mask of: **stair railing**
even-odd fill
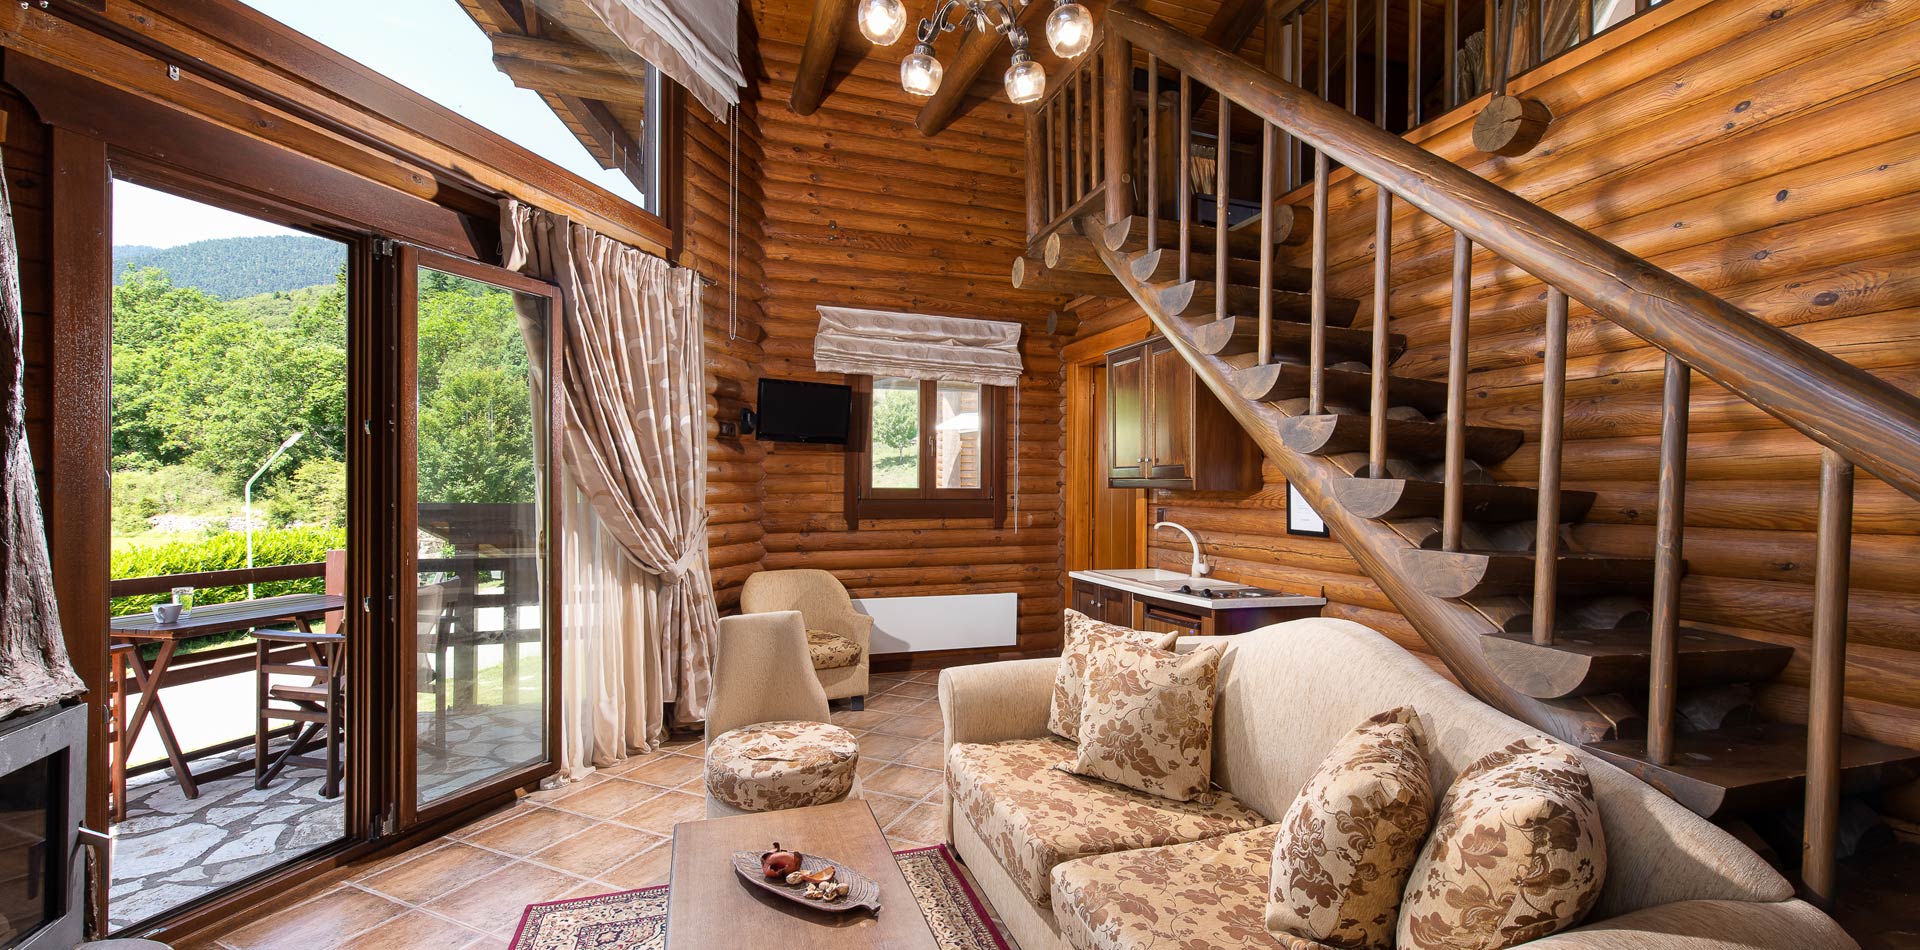
[[[1175,157],[1179,278],[1188,280],[1194,227],[1189,190],[1194,89],[1202,86],[1219,96],[1215,135],[1213,270],[1216,320],[1228,317],[1234,110],[1252,114],[1261,124],[1258,363],[1273,362],[1271,304],[1280,221],[1292,230],[1302,215],[1277,203],[1294,178],[1293,143],[1313,151],[1312,271],[1306,413],[1327,413],[1326,380],[1328,178],[1333,161],[1377,186],[1367,474],[1387,476],[1390,259],[1393,201],[1403,200],[1455,230],[1440,546],[1459,551],[1465,541],[1466,397],[1473,250],[1476,244],[1548,285],[1532,633],[1535,643],[1551,644],[1555,635],[1568,306],[1575,299],[1666,353],[1657,513],[1647,754],[1658,765],[1673,757],[1689,389],[1696,371],[1819,443],[1822,447],[1808,736],[1807,803],[1802,877],[1808,898],[1823,904],[1831,897],[1837,825],[1853,467],[1860,466],[1909,495],[1920,499],[1920,399],[1828,354],[1593,234],[1288,82],[1121,1],[1108,10],[1098,77],[1104,114],[1098,150],[1108,224],[1129,218],[1144,191],[1147,250],[1157,250],[1162,240],[1162,152]],[[1176,72],[1179,139],[1171,150],[1161,142],[1160,93],[1166,67]],[[1136,109],[1133,49],[1146,53],[1145,108]],[[1301,33],[1296,16],[1281,41],[1297,45]],[[1277,57],[1296,80],[1301,56]],[[1135,140],[1135,118],[1144,111],[1147,139]]]
[[[1071,60],[1065,70],[1051,78],[1049,91],[1027,114],[1027,175],[1025,199],[1029,240],[1060,229],[1099,202],[1105,175],[1102,148],[1107,141],[1100,124],[1107,111],[1099,99],[1103,85],[1103,33],[1086,55]]]

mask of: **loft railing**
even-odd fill
[[[1100,124],[1105,112],[1099,100],[1103,84],[1102,38],[1084,55],[1076,58],[1063,73],[1050,79],[1048,94],[1027,114],[1027,212],[1029,238],[1059,229],[1097,201],[1104,177],[1102,149],[1107,141]]]
[[[1260,199],[1258,363],[1273,362],[1272,305],[1279,195],[1295,178],[1294,143],[1311,153],[1313,192],[1308,414],[1326,413],[1327,199],[1330,163],[1337,163],[1377,186],[1367,475],[1386,475],[1392,202],[1403,200],[1455,231],[1447,390],[1441,546],[1458,552],[1463,540],[1472,255],[1476,244],[1548,285],[1532,635],[1543,646],[1554,641],[1569,301],[1576,300],[1666,353],[1655,553],[1647,755],[1657,765],[1673,756],[1688,404],[1692,373],[1698,372],[1822,445],[1808,737],[1805,888],[1817,902],[1831,895],[1837,820],[1853,472],[1856,465],[1920,499],[1920,400],[1681,279],[1350,112],[1122,2],[1106,12],[1105,48],[1043,106],[1042,136],[1030,139],[1030,219],[1055,228],[1093,196],[1101,195],[1109,224],[1127,219],[1144,191],[1147,251],[1162,244],[1162,153],[1174,155],[1178,276],[1186,281],[1195,252],[1190,172],[1196,89],[1220,96],[1214,133],[1215,223],[1228,223],[1235,110],[1259,118]],[[1044,215],[1032,215],[1033,179],[1069,164],[1055,149],[1063,122],[1100,131],[1100,142],[1071,147],[1099,170],[1100,180],[1062,192],[1051,177],[1044,186]],[[1216,316],[1226,317],[1230,226],[1211,229]],[[1162,142],[1161,90],[1177,90],[1175,145]],[[1146,55],[1145,109],[1135,103],[1134,46]],[[1280,40],[1295,45],[1296,55],[1279,57],[1283,72],[1300,79],[1297,28]],[[1102,108],[1085,116],[1084,78],[1098,78]],[[1327,89],[1323,28],[1320,89]],[[1145,140],[1134,133],[1144,115]]]

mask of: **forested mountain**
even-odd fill
[[[154,267],[166,272],[176,287],[193,287],[218,298],[233,299],[333,283],[347,256],[344,244],[318,237],[284,235],[211,239],[165,248],[128,245],[113,247],[113,263],[117,284],[124,283],[129,267]]]

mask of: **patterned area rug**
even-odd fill
[[[529,905],[508,950],[665,950],[669,886],[662,885],[627,892]],[[897,852],[895,858],[942,950],[1009,950],[1007,942],[990,921],[985,907],[966,881],[945,845]]]

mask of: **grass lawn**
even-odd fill
[[[917,488],[919,483],[917,468],[918,464],[918,445],[911,445],[904,449],[895,449],[881,445],[876,447],[873,458],[873,467],[872,487],[877,488]]]

